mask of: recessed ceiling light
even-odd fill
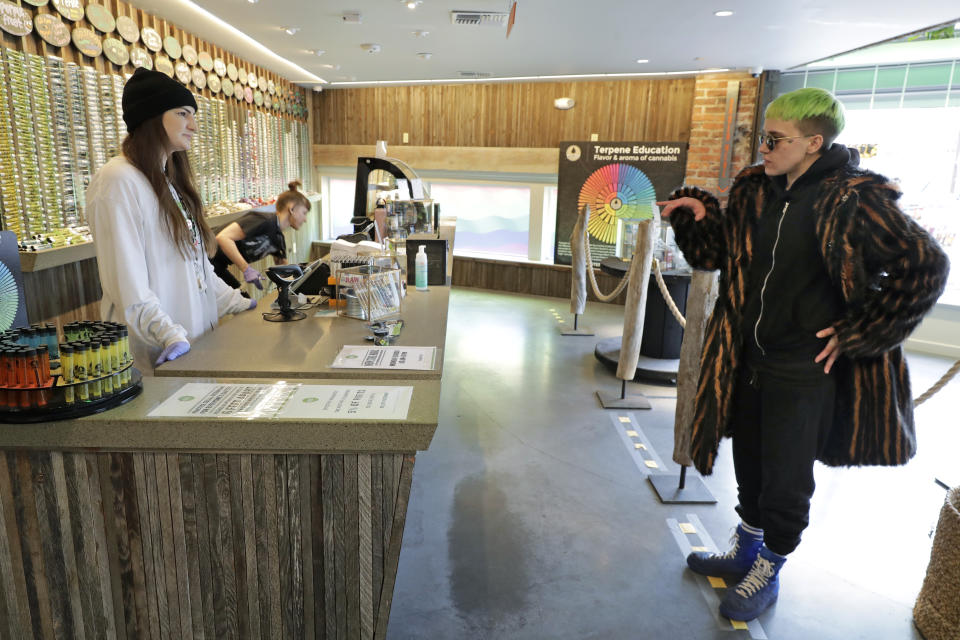
[[[731,16],[735,13],[734,12],[730,10],[719,10],[714,13],[715,16],[720,17],[727,17]]]
[[[424,38],[429,36],[430,31],[421,30],[417,30],[411,32],[414,37]]]
[[[321,56],[325,54],[325,50],[317,49],[309,51],[313,54],[317,56]]]
[[[422,0],[402,0],[405,4],[408,9],[413,10],[417,8],[421,3],[422,5]]]
[[[644,64],[649,62],[649,60],[647,59],[638,59],[635,61],[639,64]]]
[[[258,0],[248,0],[249,3],[254,4],[258,2]]]
[[[416,54],[418,58],[425,60],[429,60],[432,56],[432,52],[420,52]]]
[[[295,35],[300,29],[300,27],[290,26],[281,28],[289,35]]]
[[[325,64],[320,64],[319,66],[326,69],[334,70],[338,70],[342,67],[338,64],[334,64],[324,63]]]

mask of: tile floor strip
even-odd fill
[[[719,602],[719,597],[710,585],[710,579],[705,576],[697,576],[697,581],[705,595],[706,599],[721,627],[728,630],[746,629],[753,640],[767,640],[767,636],[759,621],[755,619],[746,623],[731,621],[720,615],[717,609]],[[690,539],[692,535],[681,533],[680,522],[675,519],[667,519],[668,526],[682,552],[684,558],[693,550],[693,546],[704,547],[707,551],[715,553],[720,551],[696,514],[688,513],[685,521],[693,525],[696,531],[696,535],[699,539],[699,545],[693,545]],[[706,597],[705,589],[710,590],[712,597]]]

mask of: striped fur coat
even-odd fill
[[[834,424],[820,461],[832,466],[905,464],[917,451],[910,381],[901,344],[943,293],[949,266],[947,258],[936,242],[895,203],[901,194],[895,185],[876,173],[847,167],[823,180],[814,203],[815,229],[828,274],[842,294],[845,312],[834,324],[843,354],[834,365],[838,382]],[[720,271],[719,296],[705,333],[691,437],[691,456],[699,472],[711,474],[721,437],[731,435],[732,392],[741,360],[741,341],[747,278],[752,258],[753,235],[771,186],[761,164],[741,171],[732,187],[726,210],[712,194],[695,187],[680,188],[669,197],[695,197],[705,204],[707,217],[696,223],[689,208],[676,208],[670,218],[679,247],[693,268]]]

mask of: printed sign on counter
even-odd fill
[[[434,370],[436,361],[437,347],[404,347],[345,345],[331,364],[331,368],[383,369],[424,370]]]
[[[251,419],[345,419],[350,420],[389,419],[404,420],[408,414],[413,388],[408,386],[309,385],[280,383],[272,384],[241,384],[187,383],[147,415],[151,417],[193,417]]]

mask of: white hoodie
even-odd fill
[[[135,366],[145,375],[152,375],[155,361],[165,347],[179,341],[191,342],[207,331],[216,327],[220,316],[246,310],[251,302],[218,278],[205,254],[186,260],[172,240],[162,221],[158,200],[146,176],[122,156],[116,156],[101,168],[90,183],[86,195],[86,214],[96,246],[100,280],[103,292],[101,311],[103,320],[124,322],[128,326]],[[198,284],[198,268],[206,285],[203,292]]]

